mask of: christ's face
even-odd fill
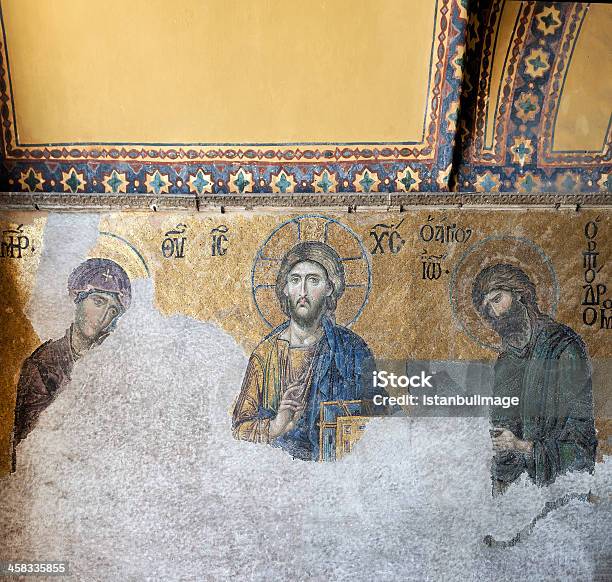
[[[77,304],[76,311],[75,324],[82,336],[94,342],[107,332],[113,320],[122,313],[122,309],[115,295],[110,293],[100,292],[95,292],[91,293],[84,299]]]
[[[289,309],[291,317],[298,322],[309,325],[317,321],[325,310],[327,298],[332,294],[332,286],[328,279],[326,271],[320,264],[310,261],[303,261],[298,263],[292,268],[287,277],[287,282],[283,291],[288,299]]]

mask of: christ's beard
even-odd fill
[[[297,305],[289,299],[289,307],[291,319],[293,320],[302,327],[310,327],[319,319],[323,312],[325,307],[325,300],[318,304],[313,304],[311,300],[305,298],[307,309],[300,309],[299,300]]]
[[[516,346],[525,345],[529,340],[531,332],[530,321],[526,307],[519,300],[514,300],[509,310],[504,314],[498,317],[491,317],[491,325],[504,341]]]

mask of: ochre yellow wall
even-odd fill
[[[612,117],[611,109],[612,83],[612,45],[610,41],[612,26],[612,10],[610,6],[592,4],[589,9],[580,32],[565,81],[555,129],[554,150],[589,151],[601,151],[604,145]]]
[[[435,0],[106,0],[100,3],[81,0],[2,0],[20,143],[87,142],[137,143],[358,141],[422,141],[434,27]]]

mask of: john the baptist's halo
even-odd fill
[[[550,259],[539,246],[527,239],[513,236],[491,236],[469,247],[459,260],[452,273],[449,286],[450,302],[456,324],[475,342],[483,347],[497,351],[501,349],[500,340],[496,333],[487,326],[472,303],[472,286],[479,272],[486,267],[496,264],[510,264],[520,268],[525,272],[535,286],[538,305],[542,312],[554,317],[559,300],[559,284],[554,268]]]

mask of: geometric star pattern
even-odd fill
[[[18,181],[24,191],[33,192],[37,190],[43,190],[43,186],[45,182],[41,172],[35,172],[33,168],[28,168],[27,172],[21,172],[20,177]]]
[[[532,49],[525,61],[525,73],[534,79],[545,75],[543,74],[550,68],[549,55],[543,49],[538,48],[536,49]]]
[[[559,10],[551,6],[546,6],[536,17],[537,25],[537,29],[542,32],[545,36],[554,34],[561,25],[560,14]]]
[[[271,182],[272,193],[276,193],[285,194],[294,192],[296,185],[296,181],[293,175],[288,173],[283,170],[277,174],[272,174],[270,182]]]
[[[148,194],[149,193],[157,195],[164,193],[169,193],[169,189],[171,185],[170,179],[167,174],[163,174],[158,170],[156,170],[152,173],[147,173],[145,183]]]
[[[398,172],[397,177],[395,181],[398,191],[408,192],[413,191],[418,191],[422,181],[418,169],[414,170],[407,166],[405,170]]]
[[[127,187],[129,183],[127,179],[125,173],[120,173],[115,170],[113,170],[110,175],[105,176],[103,180],[103,184],[105,189],[105,192],[114,194],[123,193],[127,193]]]
[[[231,192],[238,194],[252,193],[253,191],[254,181],[252,173],[240,168],[234,173],[230,173],[229,188]]]
[[[83,173],[78,173],[72,166],[67,173],[62,171],[62,179],[60,183],[64,186],[64,191],[74,193],[81,191],[85,191],[86,184]]]
[[[487,171],[483,174],[479,174],[477,177],[475,187],[476,185],[476,191],[483,192],[495,192],[499,191],[500,187],[500,179],[499,175],[494,174],[490,171]]]
[[[380,180],[377,173],[366,168],[360,173],[356,173],[356,177],[353,183],[356,192],[366,193],[377,192],[380,184]]]
[[[200,167],[195,175],[190,175],[188,180],[188,184],[190,191],[195,194],[201,195],[205,193],[212,193],[213,184],[212,175],[204,173]]]
[[[336,193],[338,184],[334,173],[330,173],[328,170],[324,170],[320,173],[314,173],[314,178],[312,184],[315,193]]]

